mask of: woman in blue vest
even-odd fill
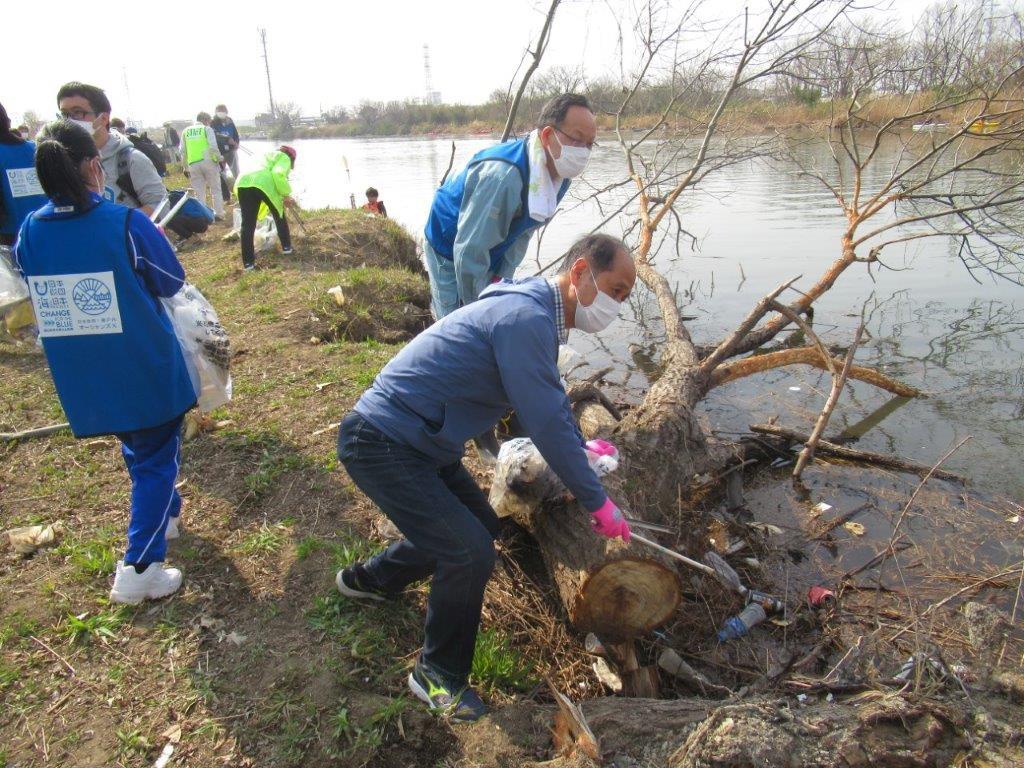
[[[34,162],[35,143],[27,141],[11,130],[11,123],[5,108],[0,103],[0,245],[12,246],[22,221],[27,215],[44,204],[46,199],[36,177]]]
[[[132,604],[173,594],[182,583],[179,569],[162,567],[168,538],[176,537],[181,500],[175,488],[179,465],[180,431],[183,416],[197,400],[174,330],[158,299],[174,295],[183,285],[184,271],[168,241],[142,213],[104,199],[105,177],[100,157],[90,134],[69,120],[51,123],[36,150],[36,172],[49,201],[23,222],[15,249],[15,260],[29,287],[41,340],[61,404],[76,437],[113,434],[119,438],[132,485],[127,552],[117,566],[111,601]]]

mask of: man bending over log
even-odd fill
[[[411,691],[431,708],[458,720],[473,721],[486,711],[481,699],[468,685],[485,586],[494,566],[497,519],[485,496],[461,462],[466,440],[492,427],[511,407],[551,468],[591,515],[594,529],[601,536],[629,539],[629,527],[590,467],[585,449],[600,451],[610,446],[586,444],[577,428],[557,370],[558,348],[573,327],[591,333],[607,328],[632,290],[636,275],[634,260],[622,240],[601,234],[584,236],[571,247],[557,279],[532,278],[494,283],[476,301],[444,317],[409,343],[383,370],[341,423],[337,453],[352,478],[406,536],[369,560],[338,572],[335,582],[342,595],[366,601],[392,598],[413,582],[431,577],[423,648],[408,681]]]

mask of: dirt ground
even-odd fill
[[[640,644],[641,663],[650,664],[670,645],[722,689],[710,694],[663,675],[661,702],[605,697],[580,638],[565,625],[536,550],[521,532],[510,531],[499,544],[500,562],[488,592],[473,678],[495,711],[477,725],[456,727],[430,716],[406,693],[405,678],[418,649],[425,587],[381,607],[353,606],[335,594],[334,572],[382,547],[390,532],[370,503],[353,486],[335,458],[335,425],[403,342],[430,323],[426,285],[411,238],[395,224],[348,212],[308,213],[293,256],[264,255],[254,273],[242,274],[237,243],[222,242],[222,224],[180,251],[190,279],[212,300],[232,338],[234,401],[208,419],[182,449],[183,536],[169,547],[168,561],[185,572],[184,588],[169,600],[121,609],[106,601],[114,565],[123,550],[129,485],[115,439],[75,440],[68,434],[0,445],[0,528],[62,522],[61,540],[27,558],[0,544],[0,766],[150,766],[170,747],[170,766],[450,766],[589,765],[583,754],[559,756],[551,738],[554,711],[544,678],[582,704],[608,766],[873,765],[1023,765],[1019,673],[1024,649],[1002,614],[964,613],[967,598],[999,602],[981,588],[1015,594],[1020,568],[968,588],[921,631],[923,604],[909,617],[893,583],[874,590],[867,609],[843,595],[842,609],[823,616],[790,599],[791,614],[731,646],[714,644],[714,629],[735,605],[713,584],[683,574],[685,599],[672,625]],[[64,420],[41,354],[36,348],[0,337],[0,432],[40,426]],[[778,586],[787,549],[734,520],[721,518],[721,534],[750,538],[748,555],[764,562],[763,582]],[[945,673],[922,661],[904,682],[893,681],[909,650],[942,660]],[[914,618],[902,644],[889,637]],[[942,626],[947,654],[931,639]],[[484,486],[489,475],[470,462]]]

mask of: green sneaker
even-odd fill
[[[486,706],[472,688],[466,686],[454,693],[438,676],[425,668],[421,663],[417,662],[408,679],[409,688],[415,696],[426,703],[431,711],[448,717],[453,720],[461,722],[474,722],[487,713]]]
[[[361,571],[363,565],[359,564],[352,567],[344,568],[336,573],[336,585],[339,592],[347,597],[367,601],[385,601],[396,596],[379,590],[365,584]]]

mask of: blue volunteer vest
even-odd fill
[[[128,243],[129,208],[103,200],[85,212],[59,213],[50,205],[28,217],[21,230],[17,255],[30,290],[45,353],[61,403],[76,437],[136,431],[162,425],[192,408],[197,398],[170,320],[133,269]]]
[[[31,213],[46,203],[47,199],[39,187],[34,164],[35,143],[29,141],[17,144],[0,144],[0,190],[2,190],[3,210],[0,214],[0,234],[13,236],[17,233],[23,220]]]
[[[493,146],[476,153],[462,171],[455,177],[447,181],[435,194],[424,233],[427,240],[437,254],[449,260],[454,260],[454,244],[457,232],[459,213],[464,195],[467,172],[472,167],[484,161],[500,161],[515,166],[519,171],[522,181],[522,195],[520,215],[512,221],[507,237],[499,244],[490,250],[490,270],[492,274],[498,274],[505,253],[520,236],[543,224],[531,218],[528,205],[530,170],[528,151],[529,136],[522,138]],[[565,179],[556,195],[559,201],[563,198],[571,183]]]

